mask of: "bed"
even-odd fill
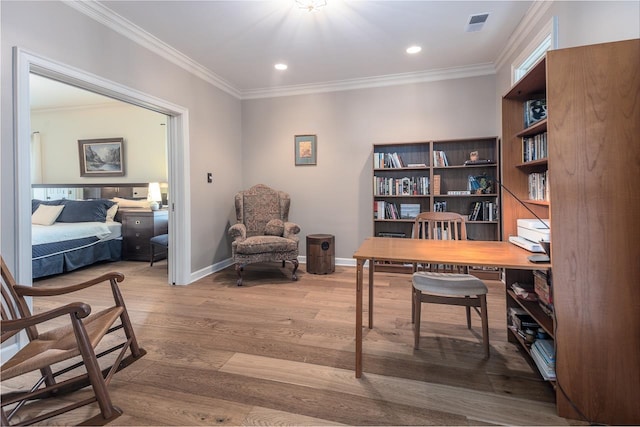
[[[121,223],[114,220],[118,205],[110,200],[63,200],[43,201],[33,199],[32,204],[32,275],[34,279],[67,272],[99,262],[108,261],[117,261],[121,259],[122,245]]]

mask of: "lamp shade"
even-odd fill
[[[150,206],[153,211],[159,208],[159,204],[162,200],[160,185],[157,181],[149,183],[147,200],[151,201]]]

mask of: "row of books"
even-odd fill
[[[382,201],[374,201],[374,219],[400,219],[400,212],[399,208],[396,204],[388,202]]]
[[[536,335],[539,328],[538,323],[520,307],[510,307],[508,313],[508,318],[509,328],[516,332],[525,342],[530,343],[530,350],[532,358],[536,364],[541,374],[545,380],[555,380],[555,356],[554,341],[551,339],[535,337],[531,343],[525,331],[531,332],[532,330]]]
[[[533,272],[534,278],[534,288],[535,292],[538,297],[538,303],[544,313],[552,317],[554,313],[551,278],[546,271],[537,270]]]
[[[549,186],[549,170],[539,173],[538,172],[529,174],[528,179],[528,191],[530,200],[550,201]]]
[[[374,168],[378,169],[387,168],[425,168],[428,166],[424,163],[405,163],[401,156],[395,152],[393,153],[374,153]]]
[[[401,158],[397,153],[374,153],[374,168],[399,168],[404,167],[404,163]]]
[[[373,192],[375,196],[386,195],[429,195],[429,177],[425,176],[419,177],[408,177],[398,178],[374,176],[373,179]]]
[[[498,217],[498,208],[496,203],[492,201],[477,201],[471,203],[469,217],[469,221],[497,221]]]
[[[448,159],[447,161],[446,153],[443,151],[434,150],[433,153],[433,165],[436,167],[442,167],[449,166]]]
[[[373,209],[374,213],[374,219],[414,219],[421,211],[421,204],[400,204],[381,201],[374,201],[374,205]]]
[[[545,158],[548,157],[547,132],[543,132],[532,137],[522,137],[523,151],[522,149],[523,157],[523,162],[527,162]]]
[[[374,201],[373,212],[374,210],[374,219],[414,219],[421,211],[421,204],[402,203],[400,204],[383,201]],[[469,217],[469,221],[497,221],[497,207],[496,203],[489,201],[483,201],[481,202],[473,202]],[[435,201],[433,208],[433,212],[447,212],[447,201]]]
[[[547,339],[536,339],[531,346],[531,355],[542,376],[546,380],[556,380],[555,363],[555,352],[553,340]]]
[[[447,210],[447,202],[445,201],[435,201],[434,204],[433,208],[433,212],[446,212]]]

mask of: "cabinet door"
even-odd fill
[[[609,424],[637,424],[640,420],[638,401],[640,394],[640,366],[638,362],[640,345],[640,317],[638,313],[640,265],[640,254],[638,216],[640,201],[635,183],[638,175],[640,120],[640,39],[552,51],[547,54],[549,123],[549,168],[551,175],[551,212],[553,228],[552,258],[558,345],[557,378],[573,402],[593,422]],[[559,415],[578,417],[562,393],[557,393]]]
[[[123,217],[123,255],[125,259],[132,260],[149,260],[150,254],[150,248],[149,239],[154,236],[152,234],[154,226],[154,217],[149,213],[145,214],[141,213],[140,214],[126,213]]]

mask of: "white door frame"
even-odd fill
[[[16,233],[15,250],[17,261],[15,276],[19,283],[28,284],[32,283],[31,249],[31,221],[30,136],[31,132],[30,117],[29,74],[33,73],[167,115],[168,172],[170,189],[169,242],[169,267],[168,284],[185,285],[190,284],[191,268],[190,194],[188,109],[64,64],[52,60],[18,47],[14,47],[14,98],[16,174],[16,204],[14,212]]]

